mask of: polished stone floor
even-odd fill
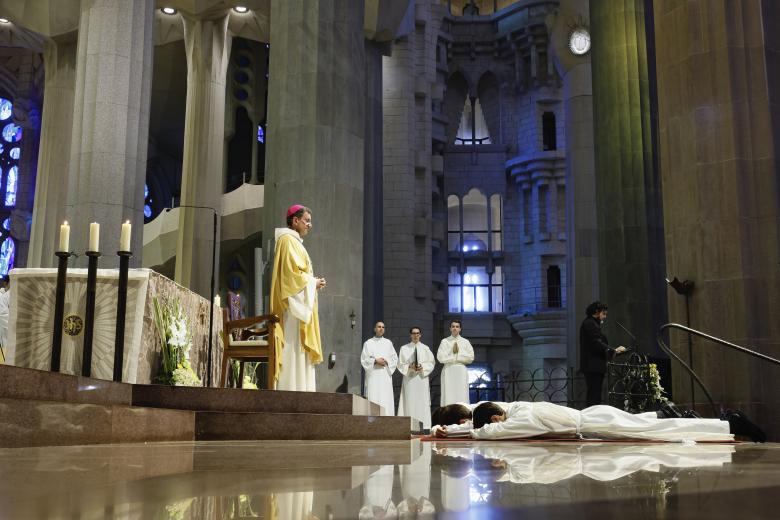
[[[0,449],[0,519],[200,519],[259,518],[284,520],[354,518],[597,518],[735,518],[739,519],[780,518],[780,444],[717,445],[495,442],[454,441],[431,443],[412,441],[307,442],[303,441],[227,442],[193,442]]]

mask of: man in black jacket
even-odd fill
[[[621,345],[615,349],[610,348],[606,337],[601,330],[601,325],[607,317],[608,306],[599,300],[590,304],[586,310],[586,317],[580,328],[580,370],[584,375],[587,389],[586,406],[601,404],[602,389],[607,360],[616,354],[624,353],[627,349]]]

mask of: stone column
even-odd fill
[[[655,342],[656,331],[666,318],[666,296],[660,199],[660,184],[655,171],[652,154],[652,135],[644,5],[644,0],[617,0],[609,2],[590,1],[590,18],[593,42],[592,53],[593,111],[595,152],[597,228],[599,246],[600,292],[597,296],[609,304],[611,321],[619,320],[638,337],[640,352],[654,354],[658,352]],[[608,325],[606,332],[613,344],[630,344],[630,338],[617,327]]]
[[[728,3],[695,0],[684,3],[656,0],[654,4],[658,73],[660,167],[663,181],[666,258],[669,274],[696,282],[691,301],[691,327],[780,358],[780,209],[778,167],[780,148],[780,111],[777,69],[780,27],[778,3],[751,1]],[[694,365],[718,403],[743,410],[775,440],[780,439],[780,381],[777,368],[701,340],[693,339]],[[673,371],[675,400],[690,400],[689,377],[682,370]],[[683,297],[669,291],[670,321],[685,322],[685,303]],[[687,360],[687,337],[683,334],[672,334],[673,347]],[[695,395],[700,404],[705,396],[696,388]]]
[[[152,68],[152,29],[154,0],[84,0],[81,6],[78,40],[70,165],[65,208],[66,217],[72,224],[71,249],[83,253],[87,248],[89,223],[95,221],[101,224],[100,248],[106,254],[101,261],[101,267],[118,267],[118,259],[113,253],[118,250],[121,222],[129,220],[133,225],[131,250],[136,253],[130,265],[140,266],[142,253],[144,192]],[[87,265],[83,255],[77,259],[77,265]]]
[[[328,370],[327,361],[317,367],[317,390],[334,391],[346,378],[349,391],[360,391],[360,366],[357,360],[362,342],[363,240],[364,155],[365,151],[366,52],[363,29],[363,2],[344,2],[337,0],[271,0],[271,29],[265,199],[264,245],[274,238],[274,228],[285,226],[285,209],[293,203],[300,203],[312,208],[314,228],[305,243],[314,265],[315,274],[327,277],[328,287],[319,295],[319,311],[324,356],[338,352],[335,370]],[[357,317],[355,328],[351,328],[350,315],[353,311]]]
[[[65,205],[66,193],[62,186],[67,186],[73,116],[74,90],[76,71],[76,42],[58,42],[47,39],[44,50],[44,66],[45,78],[43,106],[33,212],[27,263],[27,267],[52,267],[56,266],[55,248],[58,239],[59,225],[65,218]]]
[[[567,349],[570,366],[578,366],[579,346],[579,327],[584,315],[584,311],[588,304],[599,297],[599,256],[597,235],[595,163],[594,153],[592,83],[590,58],[586,58],[563,74],[563,90],[566,138],[566,209],[567,263],[566,272],[567,316]]]
[[[226,12],[217,19],[209,20],[193,19],[183,15],[185,45],[187,58],[188,72],[181,196],[180,206],[201,206],[214,208],[221,217],[221,201],[224,190],[223,171],[225,108],[225,88],[231,41],[227,31],[228,17]],[[180,209],[175,277],[177,282],[208,298],[210,294],[213,242],[213,212],[207,209],[185,208]],[[214,272],[220,272],[217,264]]]

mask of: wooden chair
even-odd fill
[[[268,362],[267,379],[267,388],[272,390],[275,376],[275,339],[273,325],[280,321],[279,317],[272,314],[245,318],[229,321],[227,309],[223,309],[223,351],[220,384],[220,388],[225,386],[229,359],[236,359],[240,361],[241,367],[239,378],[239,388],[243,387],[243,362]]]

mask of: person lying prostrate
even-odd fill
[[[581,411],[547,402],[515,403],[507,410],[495,403],[487,402],[476,407],[473,412],[473,429],[470,433],[472,438],[485,440],[527,438],[547,436],[607,439],[625,439],[670,442],[697,441],[726,442],[733,441],[735,435],[742,435],[763,443],[766,435],[740,412],[726,412],[724,419],[678,418],[659,419],[654,412],[632,414],[607,405],[596,405]]]

